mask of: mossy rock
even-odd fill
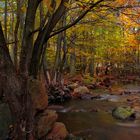
[[[135,115],[134,110],[129,107],[119,107],[115,108],[112,112],[113,117],[117,118],[115,119],[126,120],[134,120],[135,119]]]

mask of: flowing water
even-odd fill
[[[120,106],[120,103],[117,104],[117,103],[105,101],[98,101],[90,100],[86,101],[82,100],[76,101],[71,101],[65,105],[67,107],[59,112],[59,121],[63,122],[66,124],[68,131],[78,136],[81,136],[87,140],[140,140],[140,123],[138,120],[133,122],[122,122],[117,120],[112,117],[111,110],[119,104]],[[95,111],[98,110],[97,112]]]

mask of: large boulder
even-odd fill
[[[74,89],[74,93],[85,94],[90,93],[88,88],[84,86],[80,86]]]
[[[47,136],[47,139],[52,140],[63,140],[68,136],[68,132],[64,124],[59,122],[56,122],[53,127],[51,131]]]
[[[129,107],[119,107],[115,108],[112,112],[113,117],[117,118],[115,119],[126,120],[134,120],[135,119],[135,115],[134,110]]]
[[[38,139],[39,139],[47,135],[48,133],[52,128],[58,117],[58,116],[55,111],[51,110],[47,110],[42,114],[40,115],[42,116],[40,116],[36,126],[37,135]]]
[[[73,90],[78,87],[78,83],[71,83],[73,84],[69,84],[67,87],[72,90]]]
[[[82,98],[82,96],[86,95],[84,94],[89,94],[90,93],[88,88],[84,86],[80,86],[76,88],[75,88],[73,93],[73,97],[76,98]]]
[[[36,80],[34,79],[30,79],[28,83],[29,91],[30,96],[31,94],[31,99],[33,103],[33,106],[34,110],[38,110],[37,111],[46,109],[48,105],[48,97],[47,95],[45,86],[43,81]]]

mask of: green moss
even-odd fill
[[[113,113],[112,113],[115,118],[125,120],[125,119],[129,119],[129,118],[133,113],[134,115],[134,111],[129,107],[120,107],[116,108],[114,111],[113,109]]]

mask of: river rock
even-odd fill
[[[63,140],[68,136],[68,132],[64,124],[59,122],[56,122],[53,127],[51,131],[47,136],[47,139],[52,140]]]
[[[78,87],[78,83],[73,83],[67,86],[67,87],[72,90],[73,90]]]
[[[89,93],[89,89],[87,87],[83,86],[80,86],[74,89],[74,93],[78,93],[83,94]]]
[[[29,94],[31,95],[31,99],[33,103],[33,108],[36,110],[43,110],[47,108],[48,104],[48,97],[47,95],[45,86],[43,82],[41,81],[36,80],[34,79],[30,79],[29,82]]]
[[[126,120],[134,120],[135,119],[135,115],[134,110],[129,107],[119,107],[115,108],[112,112],[113,117],[117,118],[115,119]]]
[[[52,128],[58,117],[58,116],[55,111],[51,110],[46,110],[40,117],[37,123],[37,127],[36,125],[37,129],[36,127],[37,133],[38,139],[39,139],[47,135],[48,133]]]
[[[76,88],[75,88],[73,93],[73,97],[78,98],[83,98],[81,97],[85,94],[89,94],[90,93],[88,88],[84,86],[80,86]]]
[[[96,99],[96,97],[91,94],[81,94],[81,99],[86,100]]]

